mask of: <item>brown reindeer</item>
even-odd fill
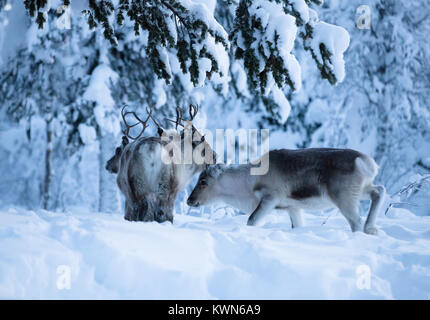
[[[172,139],[166,139],[167,133],[152,116],[152,107],[148,112],[148,117],[144,120],[140,119],[135,112],[126,112],[124,107],[121,113],[125,128],[122,144],[117,148],[113,157],[106,163],[106,168],[109,172],[117,174],[117,185],[125,197],[125,219],[132,221],[154,221],[163,222],[167,220],[173,223],[173,212],[174,202],[179,191],[185,188],[195,173],[205,170],[207,165],[193,162],[189,164],[179,163],[167,163],[162,160],[163,149],[167,146]],[[194,137],[198,137],[197,141],[192,141],[192,149],[204,143],[203,153],[214,154],[210,146],[192,125],[192,132]],[[158,128],[158,137],[142,137],[150,118]],[[183,126],[183,110],[177,107],[177,121],[169,120],[176,123],[176,127]],[[142,129],[138,136],[134,137],[130,136],[130,129],[140,124],[142,125]],[[190,105],[189,112],[191,122],[198,112],[197,107]],[[175,132],[172,137],[183,142],[185,134],[183,129],[181,133]],[[131,125],[127,122],[126,117],[131,114],[138,121]],[[133,141],[129,144],[129,139]]]

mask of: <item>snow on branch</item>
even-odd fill
[[[133,27],[136,37],[145,31],[146,40],[146,55],[155,74],[169,84],[173,76],[170,66],[169,53],[174,53],[179,61],[182,72],[190,75],[191,82],[196,86],[202,86],[206,78],[210,79],[215,74],[222,78],[228,76],[222,72],[226,69],[221,66],[229,63],[224,58],[228,54],[219,54],[220,49],[226,52],[229,48],[228,36],[225,30],[216,20],[206,5],[188,0],[154,0],[150,1],[130,0],[89,0],[87,9],[81,11],[86,17],[90,30],[100,27],[105,38],[114,46],[118,45],[118,34],[114,31],[125,24]],[[25,5],[30,15],[36,17],[36,22],[40,29],[44,27],[47,10],[52,9],[46,1],[26,0]],[[64,1],[65,5],[71,3]]]
[[[245,68],[247,70],[251,88],[267,94],[275,83],[280,89],[287,85],[293,90],[299,90],[301,86],[301,71],[300,66],[292,51],[298,34],[302,38],[304,48],[310,52],[323,78],[327,79],[332,85],[343,81],[345,73],[343,55],[349,44],[349,34],[345,29],[323,22],[318,21],[318,17],[315,11],[309,8],[310,2],[321,5],[322,1],[299,0],[241,0],[237,8],[234,28],[231,35],[232,43],[235,47],[235,59],[243,59]]]
[[[89,0],[87,9],[81,11],[85,15],[90,29],[101,28],[104,36],[114,46],[118,45],[118,29],[125,24],[131,28],[137,36],[144,32],[145,52],[153,71],[159,78],[171,83],[173,77],[170,59],[174,56],[182,72],[190,76],[193,86],[203,86],[207,78],[228,78],[226,71],[229,65],[228,54],[231,42],[236,59],[242,60],[246,71],[250,88],[267,96],[275,84],[280,89],[288,86],[292,91],[301,89],[301,69],[294,52],[297,36],[303,41],[303,47],[310,52],[323,78],[327,79],[333,85],[343,81],[345,75],[343,55],[349,45],[349,34],[345,29],[318,20],[317,14],[309,5],[320,5],[322,0],[240,0],[236,8],[236,13],[230,39],[223,27],[215,18],[213,10],[203,1],[189,0],[153,0],[149,1],[131,0]],[[47,11],[55,8],[45,0],[25,0],[25,5],[30,15],[34,17],[39,28],[43,28],[47,17]],[[70,5],[70,1],[65,0],[63,5]]]
[[[189,73],[193,84],[202,86],[206,78],[210,78],[216,72],[223,78],[221,64],[226,62],[218,57],[215,47],[216,44],[221,44],[224,50],[228,50],[228,39],[227,34],[223,28],[214,18],[205,5],[187,0],[156,0],[143,2],[136,0],[121,0],[118,7],[114,8],[117,23],[120,27],[125,20],[124,14],[128,16],[129,21],[133,23],[135,34],[139,35],[141,31],[147,32],[147,40],[146,53],[149,58],[154,71],[160,79],[165,79],[167,83],[171,83],[172,75],[168,54],[168,50],[173,50],[176,54],[183,73]],[[90,0],[90,10],[85,11],[89,16],[89,22],[101,23],[104,29],[105,37],[115,44],[116,40],[115,35],[109,31],[110,25],[106,26],[106,16],[98,14],[101,6],[109,8],[112,3],[108,1],[101,1],[92,5]]]
[[[328,80],[333,85],[342,82],[345,76],[345,69],[343,55],[349,45],[350,39],[348,32],[344,28],[319,21],[307,25],[306,31],[302,34],[305,49],[310,51],[313,58],[323,78]]]

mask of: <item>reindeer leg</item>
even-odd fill
[[[126,200],[125,203],[125,214],[124,219],[129,221],[133,221],[135,220],[134,215],[133,205],[130,205],[129,201]]]
[[[355,198],[351,198],[353,199],[343,199],[339,201],[338,201],[337,205],[343,216],[345,217],[349,224],[351,228],[352,232],[361,231],[363,230],[363,227],[360,215],[359,214],[359,203],[357,199]]]
[[[126,200],[125,203],[125,214],[124,219],[130,221],[141,221],[144,220],[140,217],[141,213],[140,206],[133,202],[129,200]]]
[[[328,190],[329,195],[333,202],[337,207],[348,222],[351,228],[352,232],[363,231],[363,227],[360,215],[359,214],[359,201],[361,190],[361,181],[356,181],[353,183],[348,183],[344,181],[343,183],[334,183],[333,185],[329,185]]]
[[[289,207],[287,210],[289,214],[292,226],[292,228],[302,227],[304,225],[303,216],[303,210],[299,208]]]
[[[369,186],[366,190],[369,195],[371,200],[371,204],[367,218],[365,223],[364,230],[365,233],[373,235],[377,235],[378,231],[375,225],[375,221],[380,208],[384,201],[385,193],[385,188],[382,186]]]
[[[268,213],[275,208],[276,204],[276,201],[274,197],[270,195],[264,195],[261,199],[261,200],[257,207],[251,215],[248,220],[247,225],[252,226],[254,226],[261,217]]]

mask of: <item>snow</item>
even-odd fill
[[[94,211],[110,211],[120,194],[113,175],[107,176],[104,165],[120,142],[120,105],[125,102],[142,114],[150,101],[154,101],[160,120],[178,105],[185,107],[190,101],[202,107],[194,123],[198,128],[229,129],[270,127],[270,148],[325,147],[349,147],[377,157],[378,145],[383,142],[390,148],[377,161],[381,168],[378,179],[392,195],[404,186],[422,179],[429,172],[418,163],[430,168],[428,88],[427,25],[423,23],[416,27],[426,14],[422,4],[398,4],[393,15],[373,16],[374,33],[357,29],[355,10],[360,2],[331,1],[318,9],[322,20],[338,24],[346,29],[319,22],[317,12],[307,7],[305,0],[289,0],[289,4],[314,28],[314,39],[310,41],[317,57],[321,60],[319,44],[323,42],[332,54],[330,66],[339,83],[345,76],[343,56],[351,38],[351,46],[345,56],[349,75],[341,85],[334,87],[323,81],[311,58],[304,53],[300,45],[293,47],[298,31],[293,16],[284,14],[280,3],[255,0],[252,9],[262,20],[266,30],[255,33],[254,48],[261,44],[266,55],[275,36],[279,35],[277,47],[297,90],[303,81],[303,90],[285,95],[269,73],[266,94],[280,107],[277,121],[283,124],[291,112],[290,123],[281,127],[262,121],[264,106],[248,88],[246,70],[241,60],[229,60],[229,52],[210,35],[195,47],[199,52],[204,48],[217,62],[219,70],[207,82],[206,74],[212,63],[205,57],[199,57],[199,87],[194,88],[189,73],[183,75],[174,51],[159,47],[159,51],[169,73],[181,82],[171,86],[153,76],[148,65],[138,65],[139,79],[148,77],[150,90],[140,92],[133,98],[134,77],[130,77],[130,85],[123,88],[112,87],[125,64],[113,64],[115,58],[108,53],[109,44],[100,32],[94,42],[82,11],[86,6],[84,2],[72,1],[72,36],[57,47],[48,47],[58,42],[41,43],[41,39],[48,33],[54,41],[61,33],[53,20],[40,31],[35,24],[21,23],[28,18],[23,2],[15,1],[10,11],[0,11],[0,22],[10,21],[7,25],[0,25],[1,68],[13,65],[21,47],[32,51],[38,58],[50,64],[57,60],[74,75],[50,89],[62,93],[75,82],[80,91],[68,105],[58,104],[58,114],[52,122],[53,138],[51,205],[58,213],[46,211],[28,211],[14,206],[39,208],[44,174],[46,120],[37,113],[39,89],[25,101],[36,114],[13,125],[5,115],[6,107],[23,101],[15,97],[0,108],[0,153],[1,159],[0,208],[0,298],[323,298],[355,299],[360,298],[430,298],[430,226],[429,183],[409,190],[407,200],[395,195],[391,200],[408,201],[407,209],[391,208],[386,217],[381,213],[377,222],[381,228],[378,237],[351,233],[344,218],[337,212],[306,215],[307,227],[291,230],[288,217],[279,213],[270,215],[262,227],[246,227],[246,216],[235,216],[232,208],[221,208],[211,212],[195,209],[188,211],[182,191],[176,202],[175,224],[131,223],[124,220],[117,205],[113,215]],[[227,39],[227,17],[213,17],[217,0],[180,0],[192,13],[191,19],[201,19],[219,36]],[[125,54],[139,52],[146,58],[147,30],[135,37],[130,19],[126,17],[126,25],[130,30],[119,43],[118,50]],[[83,146],[65,143],[72,129],[64,116],[73,103],[85,118],[76,123]],[[371,270],[371,289],[357,288],[358,275],[364,271]],[[69,268],[71,272],[70,290],[58,290],[60,275]],[[177,39],[175,20],[167,19],[169,33]],[[386,128],[391,133],[381,141],[379,130]],[[389,110],[386,127],[379,112]],[[265,68],[265,57],[259,54],[260,72]],[[237,44],[245,49],[242,35],[237,33]],[[22,92],[19,83],[10,85],[11,91]],[[247,99],[235,96],[235,89]],[[154,128],[148,128],[147,134],[155,134]],[[18,60],[25,68],[28,61]],[[56,0],[50,6],[63,4]],[[387,11],[389,3],[381,6]],[[316,124],[322,124],[313,133]]]
[[[247,81],[247,77],[242,65],[237,61],[236,61],[232,63],[231,71],[234,77],[235,82],[236,80],[236,85],[237,89],[243,96],[248,97],[249,97],[249,93]]]
[[[154,86],[153,93],[156,99],[156,101],[155,108],[158,109],[159,108],[166,103],[167,99],[166,92],[164,86],[163,86],[165,81],[158,79],[157,78],[154,82]]]
[[[277,104],[280,108],[279,112],[278,112],[280,119],[279,118],[279,123],[284,124],[287,120],[289,116],[291,109],[290,103],[288,101],[281,89],[280,89],[276,86],[275,85],[272,89],[272,95],[273,99]]]
[[[255,0],[249,10],[250,14],[254,15],[260,20],[261,24],[265,31],[263,36],[264,42],[264,47],[266,58],[270,56],[267,45],[273,46],[278,35],[279,39],[277,41],[277,49],[284,62],[284,66],[288,72],[288,74],[296,90],[300,90],[301,84],[301,70],[300,65],[295,57],[291,52],[293,49],[298,30],[296,24],[296,20],[293,16],[284,13],[282,5],[277,3],[260,0]],[[265,61],[260,56],[260,72],[265,68]],[[253,44],[256,50],[260,43],[260,39],[256,39]],[[267,84],[267,89],[269,92],[274,83],[274,80],[272,86]]]
[[[82,140],[84,144],[90,144],[95,142],[96,140],[96,132],[94,127],[88,126],[84,124],[80,124],[78,127],[79,132],[81,139]]]
[[[287,216],[281,213],[269,214],[263,227],[247,227],[245,215],[218,214],[211,216],[193,216],[176,214],[174,224],[136,223],[125,221],[121,215],[85,212],[81,209],[71,213],[57,213],[45,211],[27,211],[16,207],[0,212],[0,298],[29,298],[72,299],[77,298],[184,299],[189,298],[230,299],[310,298],[369,299],[430,298],[430,217],[419,217],[403,209],[392,209],[387,217],[381,214],[378,221],[380,232],[378,236],[370,236],[363,233],[351,233],[344,218],[337,212],[321,214],[306,214],[307,227],[292,230]],[[363,271],[370,271],[369,286],[363,286]]]
[[[324,111],[329,109],[328,102],[325,100],[319,99],[315,99],[309,104],[307,112],[305,118],[305,120],[307,124],[320,123],[325,123],[327,119],[328,115]]]
[[[115,103],[111,95],[110,86],[112,81],[114,84],[119,76],[107,65],[105,64],[101,64],[96,67],[91,76],[90,84],[84,94],[84,99],[97,102],[99,105],[110,106],[108,107],[114,106]]]
[[[179,0],[180,4],[181,4],[189,11],[191,16],[193,16],[194,20],[199,20],[206,24],[209,28],[209,29],[213,30],[216,35],[225,40],[229,39],[228,38],[228,34],[220,24],[214,19],[213,14],[214,6],[212,1],[206,4],[195,2],[197,1],[183,0]]]
[[[204,85],[204,81],[206,77],[206,73],[210,71],[211,69],[212,64],[210,59],[206,58],[200,58],[198,61],[199,75],[198,84],[203,87]]]
[[[100,63],[94,70],[91,76],[90,82],[83,96],[85,100],[96,102],[96,106],[94,109],[94,113],[97,123],[104,132],[117,134],[120,130],[120,125],[119,120],[116,116],[117,112],[115,109],[115,102],[112,96],[110,87],[115,84],[118,78],[118,74],[110,68],[110,66],[106,63]],[[106,57],[103,53],[101,56],[105,59]]]
[[[348,32],[344,28],[334,25],[319,21],[314,26],[312,41],[312,47],[314,52],[317,56],[319,61],[322,63],[322,59],[319,48],[321,43],[325,44],[327,48],[332,55],[331,60],[332,66],[332,70],[338,82],[342,82],[345,76],[345,63],[343,57],[344,53],[348,47],[350,42],[350,37]]]
[[[157,49],[159,53],[160,57],[160,60],[164,63],[165,67],[165,69],[170,78],[172,77],[172,75],[169,58],[167,50],[164,47],[157,45]]]
[[[215,11],[216,5],[217,0],[192,0],[192,2],[196,3],[200,3],[206,6],[210,13],[211,11],[212,15]]]
[[[175,21],[176,23],[178,22],[173,19],[178,19],[176,18],[172,19],[166,19],[166,24],[168,31],[168,32],[173,39],[174,43],[177,43],[178,36]]]
[[[424,158],[423,157],[422,162],[425,166],[430,167],[430,157],[428,158]]]
[[[306,0],[289,0],[290,5],[294,8],[295,11],[297,11],[300,17],[303,21],[303,23],[308,23],[309,21],[309,8],[305,1]]]

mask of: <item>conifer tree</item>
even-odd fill
[[[292,52],[297,35],[299,36],[305,49],[310,52],[323,77],[333,84],[343,81],[344,76],[343,55],[349,44],[348,33],[342,28],[319,21],[316,12],[310,8],[311,4],[320,5],[322,0],[241,0],[237,6],[234,22],[234,26],[229,39],[226,31],[204,4],[187,0],[153,0],[149,1],[127,0],[120,0],[117,6],[110,0],[90,0],[88,6],[83,12],[87,17],[90,28],[100,28],[108,41],[115,47],[119,42],[115,31],[127,22],[132,23],[136,36],[145,31],[146,37],[145,52],[154,73],[169,84],[173,77],[168,54],[173,52],[179,62],[182,72],[190,75],[193,84],[203,86],[205,78],[210,79],[217,73],[224,77],[220,64],[229,63],[221,58],[216,44],[221,44],[226,52],[232,45],[236,59],[243,59],[248,78],[252,89],[258,89],[264,94],[271,90],[275,83],[280,89],[287,85],[293,90],[299,89],[301,85],[300,65]],[[46,21],[43,12],[46,1],[26,0],[25,4],[30,16],[35,17],[35,21],[41,29]],[[229,1],[228,5],[235,5]]]

